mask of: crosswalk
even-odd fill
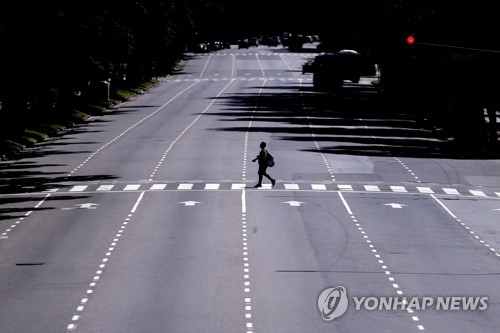
[[[78,193],[87,192],[122,192],[145,191],[186,191],[205,190],[209,191],[220,190],[241,190],[245,189],[260,190],[305,191],[330,191],[375,193],[379,192],[390,193],[406,193],[435,194],[459,196],[469,196],[481,198],[487,198],[491,197],[500,198],[500,189],[496,190],[463,186],[459,187],[444,187],[437,185],[425,186],[418,184],[393,185],[389,184],[347,184],[325,183],[307,183],[279,182],[273,187],[269,184],[265,184],[260,188],[254,188],[253,184],[247,183],[226,182],[222,183],[208,182],[188,182],[142,183],[139,182],[135,183],[101,184],[77,184],[54,187],[44,192],[52,192]]]

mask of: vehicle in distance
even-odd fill
[[[279,36],[271,36],[269,37],[268,37],[263,40],[263,44],[268,45],[266,46],[272,47],[272,46],[276,47],[280,45],[281,45],[281,40]]]
[[[248,45],[251,47],[257,47],[259,45],[258,38],[256,37],[252,37],[248,38]]]
[[[361,75],[361,56],[357,51],[351,50],[343,50],[336,52],[329,52],[321,53],[315,57],[312,64],[313,82],[313,86],[315,90],[336,90],[343,87],[344,80],[348,80],[354,83],[358,83]]]
[[[249,47],[249,40],[247,39],[240,39],[240,41],[239,39],[237,43],[238,45],[238,49],[246,48],[247,50]]]

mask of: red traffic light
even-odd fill
[[[415,43],[415,39],[414,36],[411,35],[407,37],[406,41],[408,45],[413,45]]]

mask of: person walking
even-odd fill
[[[260,152],[252,162],[254,162],[258,161],[259,168],[258,170],[258,174],[259,178],[258,182],[254,187],[258,188],[262,187],[262,183],[263,177],[264,176],[270,180],[272,184],[273,188],[275,186],[276,180],[272,178],[268,173],[267,175],[267,167],[268,169],[267,158],[268,152],[266,148],[266,142],[261,142],[260,145],[261,150]]]

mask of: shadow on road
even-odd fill
[[[382,98],[375,86],[347,83],[339,93],[314,91],[310,85],[288,86],[290,93],[283,93],[284,86],[266,86],[262,88],[263,93],[259,96],[252,94],[241,94],[219,98],[227,107],[226,112],[210,113],[215,116],[222,116],[222,121],[236,122],[253,120],[254,124],[251,128],[245,127],[227,127],[217,130],[246,132],[247,131],[281,134],[281,140],[298,141],[311,141],[311,148],[314,141],[321,142],[321,153],[378,156],[412,157],[419,158],[499,158],[498,149],[486,149],[480,139],[467,142],[456,140],[447,128],[429,118],[427,114],[412,111],[410,107],[392,104]],[[259,126],[259,121],[266,122],[266,126]],[[319,150],[310,148],[313,153]],[[269,122],[277,124],[269,126]]]

